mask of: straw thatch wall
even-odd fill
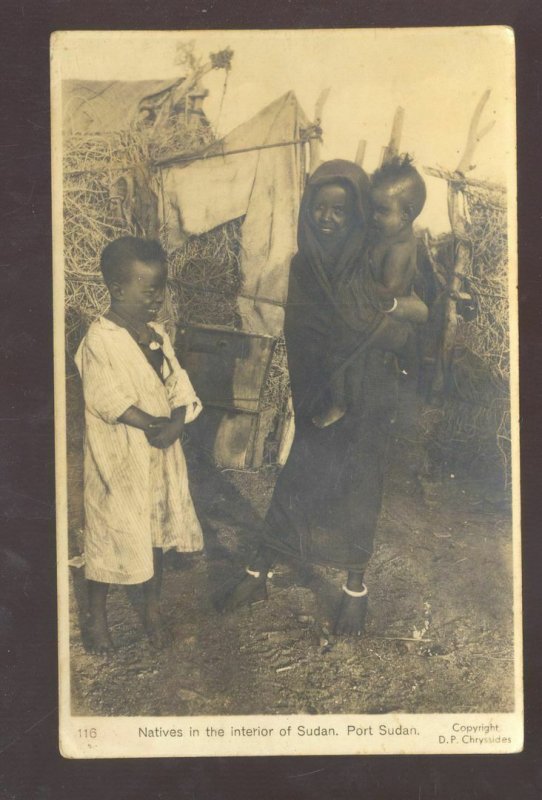
[[[459,317],[449,384],[440,405],[431,418],[431,448],[434,455],[453,470],[466,470],[478,477],[506,487],[510,479],[510,384],[509,258],[506,195],[502,189],[478,182],[465,182],[462,191],[464,196],[468,240],[471,250],[471,259],[462,287],[471,300],[457,302]],[[454,268],[453,249],[448,246],[441,249],[437,257],[448,285]]]

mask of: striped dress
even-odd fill
[[[85,555],[86,578],[99,582],[129,584],[145,582],[153,576],[153,547],[188,552],[201,550],[203,546],[202,532],[189,491],[186,462],[179,440],[165,450],[151,447],[142,431],[118,422],[118,418],[132,405],[154,416],[169,417],[173,408],[187,405],[186,422],[194,420],[202,408],[186,373],[180,366],[165,330],[158,323],[149,323],[163,339],[163,380],[158,376],[129,331],[102,316],[92,323],[78,350],[75,360],[83,382],[86,427],[84,463]]]

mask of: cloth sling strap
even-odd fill
[[[386,319],[382,318],[379,322],[375,329],[371,333],[345,360],[333,373],[330,379],[330,381],[335,377],[345,371],[357,359],[370,348],[380,330],[386,323]]]

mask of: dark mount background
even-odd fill
[[[540,513],[542,458],[538,419],[542,396],[540,155],[542,5],[536,0],[457,0],[453,3],[432,0],[352,2],[231,2],[179,0],[86,0],[3,0],[0,6],[2,86],[0,154],[2,183],[0,278],[0,348],[2,391],[0,415],[0,489],[2,521],[0,544],[0,606],[6,609],[0,623],[15,630],[11,651],[0,656],[0,798],[55,800],[87,798],[189,798],[196,800],[255,797],[430,800],[506,798],[529,800],[542,797],[541,720],[542,603]],[[507,24],[515,28],[518,55],[520,312],[521,316],[523,541],[525,571],[526,747],[524,754],[496,757],[330,757],[69,762],[58,756],[57,739],[56,613],[54,531],[54,449],[53,445],[49,57],[49,34],[56,29],[145,29],[366,27]],[[436,114],[447,113],[445,97]]]

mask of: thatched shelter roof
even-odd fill
[[[169,92],[184,80],[184,78],[173,80],[115,81],[90,81],[68,80],[63,83],[63,119],[64,129],[68,134],[79,133],[91,134],[112,133],[128,129],[137,118],[139,108],[143,101]]]

